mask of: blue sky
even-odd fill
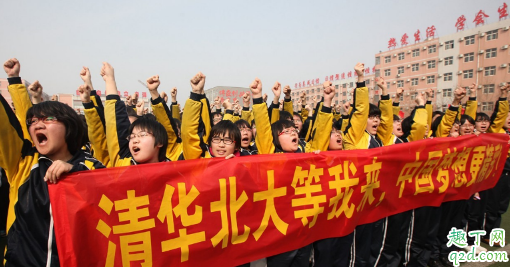
[[[61,93],[74,93],[81,83],[79,72],[82,66],[88,66],[92,71],[94,88],[104,91],[104,83],[99,73],[103,61],[110,62],[115,69],[118,90],[132,92],[146,90],[136,80],[145,81],[149,76],[159,74],[162,82],[160,89],[168,92],[175,85],[178,89],[178,100],[182,103],[188,98],[190,89],[189,80],[199,70],[206,75],[206,88],[217,86],[232,86],[247,87],[256,76],[262,80],[265,92],[270,92],[271,85],[276,81],[293,86],[296,82],[316,78],[323,82],[326,75],[347,72],[359,61],[374,66],[374,54],[387,49],[388,40],[393,37],[399,40],[405,32],[414,43],[413,33],[419,29],[424,39],[426,28],[434,24],[439,36],[455,32],[455,22],[459,16],[466,15],[468,28],[474,27],[473,19],[481,8],[489,15],[488,23],[498,21],[497,9],[505,2],[500,0],[480,1],[469,0],[441,1],[437,0],[419,1],[410,0],[368,1],[185,1],[61,1],[49,0],[45,1],[0,1],[0,32],[0,62],[16,56],[22,65],[21,77],[29,81],[39,80],[48,94]]]

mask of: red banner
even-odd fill
[[[144,266],[234,266],[301,247],[320,239],[345,235],[353,231],[356,225],[372,222],[384,217],[422,206],[438,206],[443,202],[467,198],[476,192],[493,187],[502,172],[509,148],[507,135],[500,134],[482,134],[456,138],[438,138],[368,150],[325,152],[318,154],[283,154],[248,156],[226,160],[217,158],[141,165],[75,173],[49,187],[61,266],[129,266],[134,263]]]

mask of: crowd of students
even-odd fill
[[[431,138],[445,138],[472,134],[495,133],[509,133],[510,120],[506,85],[500,87],[500,98],[491,117],[483,113],[477,113],[476,85],[472,85],[464,114],[459,111],[467,89],[458,87],[455,91],[453,101],[445,113],[432,111],[433,89],[416,95],[416,106],[409,116],[402,120],[398,115],[400,98],[404,90],[399,88],[394,99],[390,99],[385,81],[380,76],[376,82],[382,93],[378,105],[371,104],[364,78],[364,64],[358,63],[355,67],[358,79],[353,95],[353,102],[333,107],[335,88],[329,81],[323,84],[323,97],[315,106],[307,105],[304,93],[300,98],[302,109],[294,112],[290,87],[276,82],[271,88],[274,98],[270,104],[266,104],[267,95],[262,96],[262,83],[257,77],[250,85],[251,94],[245,93],[240,104],[216,99],[210,104],[204,93],[205,75],[199,72],[190,80],[191,92],[182,112],[176,99],[177,88],[171,90],[171,104],[167,106],[168,96],[159,92],[160,80],[157,75],[146,80],[151,99],[152,114],[143,109],[143,100],[133,97],[123,102],[118,95],[113,66],[104,62],[100,73],[105,82],[106,100],[104,105],[94,90],[89,69],[85,67],[79,72],[84,84],[78,87],[85,115],[80,115],[67,105],[54,101],[41,101],[42,87],[38,82],[32,83],[27,90],[20,77],[20,63],[14,58],[6,61],[3,66],[8,77],[9,87],[15,113],[0,95],[0,136],[0,166],[2,170],[1,190],[9,187],[9,203],[6,230],[8,238],[6,253],[6,266],[59,266],[59,260],[47,183],[56,183],[63,174],[94,169],[171,161],[218,157],[227,159],[258,154],[299,153],[339,150],[368,149]],[[487,231],[486,241],[491,230],[500,226],[502,213],[506,212],[510,199],[510,160],[507,160],[502,176],[494,188],[476,194],[470,199],[443,203],[440,207],[423,207],[387,217],[373,223],[358,225],[352,233],[346,236],[320,240],[302,248],[265,258],[266,266],[398,266],[452,266],[446,257],[451,248],[446,247],[448,231],[453,227]],[[283,91],[284,99],[280,100]]]

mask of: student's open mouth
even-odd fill
[[[338,144],[342,144],[342,140],[341,139],[337,139],[336,142]]]
[[[139,152],[140,150],[140,148],[138,147],[133,147],[132,149],[135,154]]]
[[[249,138],[247,137],[243,137],[241,141],[244,142],[249,142]]]
[[[294,144],[298,144],[298,138],[296,137],[292,139],[292,143]]]
[[[47,143],[47,137],[46,135],[41,133],[37,133],[36,136],[37,142],[41,145],[43,145]]]

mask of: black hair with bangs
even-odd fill
[[[134,128],[138,128],[141,131],[145,131],[150,133],[154,136],[155,140],[155,147],[158,145],[162,145],[159,151],[158,155],[158,159],[160,162],[165,161],[166,157],[166,152],[168,144],[168,136],[166,131],[163,125],[157,121],[153,119],[149,118],[145,116],[142,116],[131,124],[128,131],[130,136]]]
[[[65,140],[69,152],[74,155],[85,144],[84,134],[87,130],[85,124],[74,109],[63,103],[56,101],[45,101],[34,105],[28,109],[26,116],[27,121],[35,117],[40,118],[50,116],[56,117],[58,122],[64,123],[65,128]]]
[[[283,152],[283,150],[279,141],[279,136],[281,132],[285,129],[290,128],[295,128],[295,125],[293,121],[283,120],[279,120],[271,125],[272,134],[273,138],[273,143],[277,149],[282,150]]]
[[[211,132],[206,143],[210,146],[212,142],[212,137],[223,136],[223,137],[227,136],[232,139],[235,143],[234,143],[236,151],[240,149],[241,143],[241,134],[239,128],[234,123],[229,120],[222,120],[212,127]]]

